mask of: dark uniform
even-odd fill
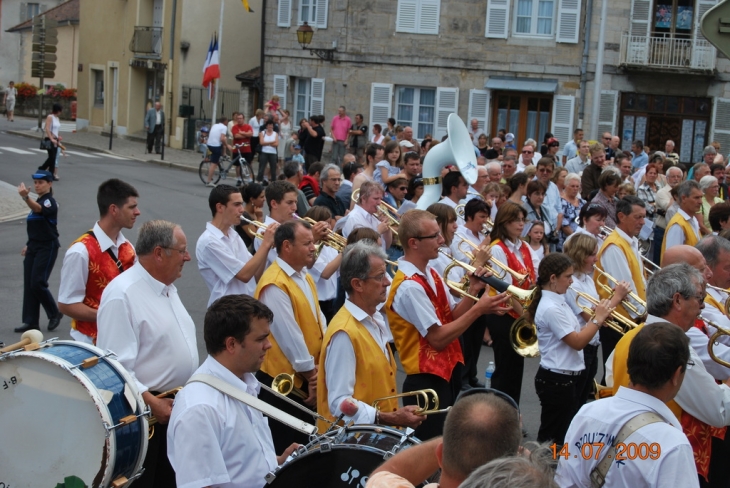
[[[42,305],[49,319],[55,319],[60,315],[58,307],[48,287],[48,279],[54,266],[60,246],[57,228],[57,219],[58,205],[50,192],[35,200],[41,207],[41,213],[31,211],[27,218],[27,229],[28,239],[24,262],[24,286],[23,309],[22,313],[24,328],[38,328],[40,312],[40,306]],[[45,179],[45,174],[51,174],[44,171],[33,175],[33,179]]]

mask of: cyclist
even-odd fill
[[[213,164],[210,164],[207,178],[206,186],[210,187],[214,187],[215,185],[212,180],[216,165],[220,167],[220,158],[223,145],[227,145],[227,124],[228,120],[225,116],[220,118],[216,124],[211,128],[207,142],[208,148],[211,152],[210,161]]]
[[[236,166],[237,186],[241,187],[243,183],[241,173],[241,162],[236,160],[236,156],[240,153],[240,156],[249,167],[252,159],[251,138],[253,135],[253,130],[252,126],[246,123],[243,114],[239,113],[236,116],[235,124],[232,126],[231,131],[233,138],[234,147],[232,149],[234,164]]]

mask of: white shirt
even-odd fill
[[[467,202],[475,198],[482,199],[483,199],[480,194],[480,192],[476,190],[473,186],[470,186],[467,194],[463,202]]]
[[[426,337],[429,328],[435,325],[439,326],[443,325],[436,314],[435,309],[422,286],[413,280],[404,280],[398,288],[395,294],[392,305],[393,310],[405,320],[414,326],[422,337]],[[424,276],[418,268],[401,257],[398,261],[398,269],[408,277],[418,274]],[[428,284],[436,295],[436,285],[429,270],[425,277]],[[442,284],[452,310],[455,303],[446,285]]]
[[[278,255],[275,246],[272,246],[267,255],[266,268],[267,268],[277,259]],[[267,215],[264,220],[263,224],[267,226],[278,222],[269,216]],[[255,251],[258,251],[262,243],[262,239],[254,238],[253,242]],[[263,236],[264,232],[264,229],[258,228],[257,230],[257,234]]]
[[[605,240],[601,238],[597,236],[596,236],[589,232],[583,227],[578,226],[574,232],[572,233],[574,234],[569,235],[564,242],[564,246],[574,235],[584,234],[592,236],[596,238],[598,242],[597,244],[599,249],[603,246],[604,241]]]
[[[256,288],[256,281],[253,276],[248,283],[239,280],[236,275],[252,257],[241,238],[231,226],[226,235],[209,221],[205,230],[198,240],[196,247],[196,256],[200,272],[211,294],[208,303],[208,307],[216,300],[222,296],[240,294],[253,296]]]
[[[250,119],[248,123],[252,127],[253,131],[253,137],[258,137],[261,125],[260,121],[255,116]]]
[[[451,248],[452,254],[455,259],[469,264],[471,261],[462,251],[462,249],[474,254],[477,252],[468,244],[461,244],[465,239],[472,243],[479,245],[484,241],[485,237],[481,232],[474,233],[465,226],[463,224],[462,226],[458,226],[453,238],[450,248]]]
[[[532,165],[536,166],[539,161],[543,156],[542,155],[539,151],[535,151],[532,158]],[[518,157],[518,166],[522,164],[522,169],[518,172],[523,172],[526,166],[524,163],[521,153]]]
[[[619,247],[615,245],[608,245],[603,252],[601,259],[601,263],[604,271],[612,276],[618,281],[625,281],[629,283],[632,292],[636,293],[637,291],[628,263],[627,258]],[[617,226],[613,231],[618,233],[623,239],[629,243],[637,260],[643,276],[643,262],[638,245],[638,239],[630,237]],[[626,299],[636,306],[641,312],[644,308],[627,295]],[[636,318],[636,314],[627,310],[631,317]],[[601,282],[605,282],[606,278],[603,278]],[[613,284],[609,284],[613,289]]]
[[[309,269],[309,273],[314,280],[316,285],[318,298],[321,301],[330,300],[336,298],[337,292],[337,283],[339,276],[339,271],[335,271],[328,279],[322,279],[322,273],[327,266],[338,256],[338,252],[328,246],[323,246],[317,260],[313,266]]]
[[[581,156],[577,156],[567,161],[565,166],[569,173],[573,173],[581,175],[584,169],[589,166],[591,161],[589,157],[586,157],[586,160],[584,161],[579,157]]]
[[[703,331],[698,328],[693,326],[686,333],[690,341],[690,345],[701,360],[708,372],[717,380],[724,381],[730,378],[730,370],[711,359],[708,351],[709,337]],[[730,348],[723,344],[717,343],[713,345],[713,352],[720,358],[726,361],[730,360]],[[706,306],[703,312],[710,307]]]
[[[730,319],[721,311],[705,302],[705,308],[701,311],[702,315],[723,328],[730,330]],[[708,286],[707,289],[707,293],[709,294],[722,304],[725,304],[728,298],[728,295]],[[724,344],[730,347],[730,336],[723,335],[718,338],[719,342]],[[717,329],[713,326],[706,324],[711,336]]]
[[[369,213],[360,205],[357,203],[347,216],[347,220],[342,229],[342,234],[346,239],[352,231],[358,228],[363,227],[372,229],[376,231],[381,222],[376,217]],[[384,251],[386,248],[385,238],[381,239],[381,244]]]
[[[507,240],[502,241],[510,252],[514,254],[517,260],[527,269],[527,267],[522,256],[521,247],[524,246],[529,251],[536,274],[539,266],[539,262],[536,255],[527,243],[519,239],[515,242]],[[493,260],[495,259],[508,266],[507,257],[501,246],[493,245],[490,248]],[[508,273],[504,273],[504,276],[496,276],[501,280],[506,281],[509,285],[514,284],[511,275]],[[491,263],[489,263],[495,270],[501,273],[501,269]]]
[[[168,456],[175,471],[177,486],[181,488],[197,488],[211,486],[232,488],[237,487],[263,487],[266,483],[264,477],[278,465],[267,418],[260,412],[229,396],[203,383],[195,382],[187,386],[176,396],[167,434],[168,442]],[[240,379],[210,355],[194,373],[211,375],[253,396],[258,396],[260,386],[254,375],[248,372]]]
[[[661,451],[659,459],[642,459],[637,455],[635,459],[613,462],[606,476],[604,488],[650,488],[698,487],[699,483],[691,446],[675,416],[663,402],[652,396],[632,389],[621,387],[615,396],[588,403],[581,408],[572,421],[565,438],[569,453],[568,460],[560,456],[555,480],[561,488],[591,487],[590,473],[605,455],[616,455],[616,451],[608,448],[625,424],[636,415],[646,412],[656,413],[665,420],[644,426],[632,433],[624,442],[627,446],[635,444],[638,452],[640,446],[658,444]],[[606,444],[600,456],[596,460],[597,445],[593,450],[593,456],[588,459],[589,449],[585,448],[586,458],[581,451],[583,443],[600,443]]]
[[[173,284],[165,285],[152,277],[139,262],[117,277],[104,290],[98,311],[98,329],[97,346],[102,349],[108,349],[116,353],[118,361],[128,370],[135,380],[140,393],[150,390],[163,391],[184,385],[199,365],[195,324],[183,305]]]
[[[357,413],[353,417],[345,416],[345,424],[352,420],[356,424],[374,424],[376,409],[365,403],[354,398],[356,371],[356,359],[354,349],[350,337],[344,331],[338,331],[333,336],[327,347],[325,366],[328,395],[327,401],[331,414],[338,418],[342,413],[339,407],[342,401],[348,397],[354,399],[358,407]],[[370,316],[347,298],[343,306],[367,329],[385,356],[390,360],[390,353],[388,347],[388,338],[387,327],[380,313],[376,312],[374,316]]]
[[[579,302],[576,303],[577,294],[575,290],[586,293],[599,301],[599,296],[597,292],[593,278],[593,273],[588,274],[575,272],[573,275],[573,282],[571,286],[567,291],[565,295],[565,300],[575,315],[582,330],[587,326],[586,320],[581,316],[582,311],[578,305],[578,303],[583,306],[589,308],[593,308],[593,304],[582,298],[578,298]],[[600,345],[600,339],[598,330],[592,323],[587,325],[597,330],[589,343],[591,345]]]
[[[162,123],[162,115],[160,110],[156,110],[156,125],[161,125]]]
[[[685,237],[683,228],[677,224],[667,230],[665,237],[666,248],[668,248],[677,245],[683,245],[685,242]],[[698,240],[701,238],[700,235],[699,225],[695,216],[691,216],[679,207],[678,212],[686,221],[688,221],[692,229],[693,229]],[[667,225],[670,223],[667,220]]]
[[[455,203],[451,198],[447,197],[443,197],[442,199],[437,202],[440,203],[445,204],[455,209],[459,204],[460,203]],[[459,226],[464,226],[465,222],[463,218],[457,214],[457,219],[456,221]]]
[[[220,123],[215,123],[210,130],[207,145],[210,147],[221,147],[221,137],[227,133],[227,125]]]
[[[671,192],[672,188],[668,185],[666,185],[658,190],[655,196],[655,200],[656,208],[663,210],[665,213],[673,202],[673,198],[671,196]],[[662,228],[666,228],[669,219],[658,214],[655,214],[655,225]]]
[[[580,332],[581,327],[569,305],[565,302],[565,296],[543,289],[541,298],[535,316],[535,323],[537,330],[540,359],[540,366],[546,369],[553,370],[581,371],[585,368],[582,350],[575,350],[561,339],[573,332]]]
[[[271,310],[275,311],[270,330],[288,361],[296,372],[306,372],[314,369],[315,365],[314,359],[309,352],[302,332],[296,320],[291,299],[283,290],[273,285],[268,285],[260,291],[259,300],[268,306]],[[313,316],[317,317],[317,307],[313,291],[306,279],[306,271],[297,272],[288,264],[280,258],[276,258],[276,262],[287,275],[294,281],[304,294],[309,304]],[[320,310],[320,323],[326,328],[326,319]]]

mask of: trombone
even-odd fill
[[[642,260],[644,265],[644,269],[649,276],[653,276],[656,272],[661,270],[662,268],[658,265],[653,262],[654,261],[649,260],[646,256],[642,255]]]
[[[492,266],[486,266],[488,270],[494,274],[497,278],[502,279],[509,273],[516,284],[520,286],[526,281],[529,275],[516,272],[495,258],[493,256],[490,261],[493,264],[503,272],[497,273],[495,268]],[[462,239],[462,243],[465,243],[471,247],[475,251],[479,249],[479,246],[474,243],[460,234],[456,234]],[[471,253],[467,254],[460,248],[461,242],[458,249],[473,260],[473,256]]]
[[[294,386],[294,381],[296,374],[279,373],[273,380],[271,385],[271,389],[284,396],[288,396],[292,394],[302,399],[307,399],[309,395],[302,390]]]
[[[623,335],[626,331],[637,327],[637,324],[623,316],[614,310],[610,315],[610,319],[606,319],[606,325]],[[576,303],[583,313],[584,312],[592,317],[596,316],[594,310],[579,303],[579,299],[582,298],[595,306],[601,302],[589,294],[578,290],[572,287],[569,288],[576,293]]]
[[[710,325],[716,328],[716,330],[709,339],[708,346],[707,345],[708,353],[712,360],[725,367],[730,369],[730,362],[719,358],[714,352],[713,347],[714,343],[716,343],[719,337],[725,335],[730,336],[730,330],[724,328],[720,326],[714,322],[706,318],[701,315],[697,316],[709,325]]]
[[[608,281],[612,282],[615,287],[619,282],[609,274],[599,268],[594,264],[594,270],[599,273],[596,283],[609,295],[609,299],[616,292],[608,285]],[[647,309],[646,302],[633,292],[629,292],[628,296],[639,304],[639,306],[643,308],[643,312],[641,314],[638,308],[628,300],[625,299],[621,301],[621,305],[626,309],[638,316],[646,315]],[[600,280],[601,277],[605,277],[607,281],[603,284]]]
[[[432,389],[423,389],[379,398],[373,401],[372,406],[379,411],[380,409],[379,403],[389,399],[409,397],[415,397],[417,408],[413,413],[417,415],[428,415],[448,412],[452,408],[450,407],[439,410],[439,398],[437,392]]]

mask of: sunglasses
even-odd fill
[[[407,186],[402,186],[397,188],[401,191],[405,191],[407,190]]]

